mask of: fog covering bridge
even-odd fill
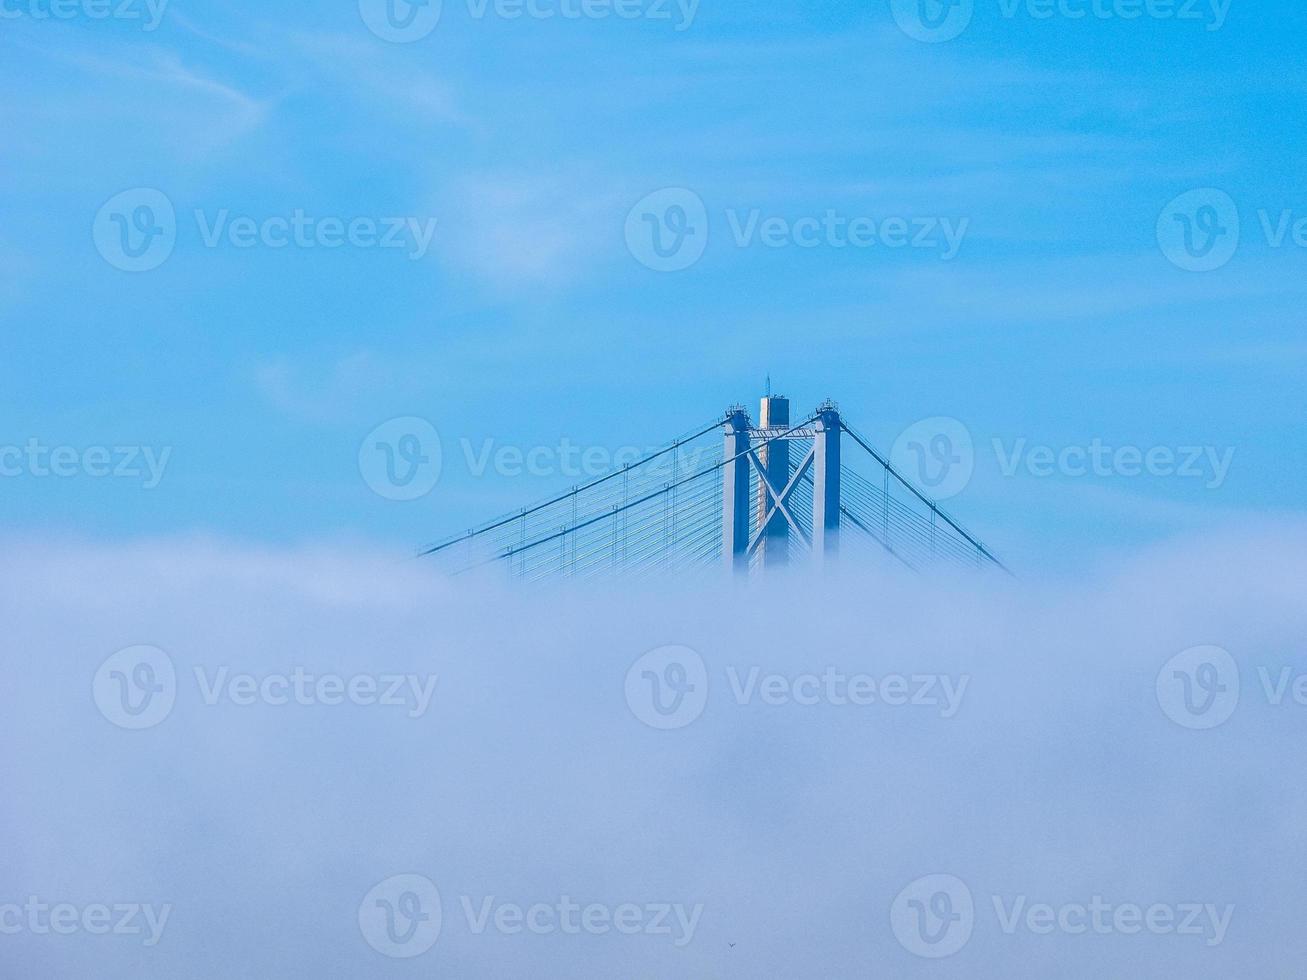
[[[940,563],[1007,571],[989,549],[893,467],[889,461],[840,416],[837,405],[828,401],[800,421],[792,422],[786,397],[764,396],[757,424],[740,404],[638,460],[557,495],[424,548],[420,551],[456,572],[498,565],[514,578],[528,581],[615,574],[638,577],[681,576],[726,568],[744,576],[799,562],[829,563],[841,555],[884,558],[918,572]]]

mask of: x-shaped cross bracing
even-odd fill
[[[748,458],[766,489],[767,499],[764,516],[749,543],[746,554],[751,556],[765,535],[768,526],[773,516],[778,512],[783,516],[788,524],[803,541],[810,546],[811,540],[798,523],[786,505],[796,487],[803,478],[815,459],[816,449],[815,444],[807,453],[799,466],[782,491],[778,493],[768,476],[766,468],[753,448],[749,450]]]

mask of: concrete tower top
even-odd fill
[[[786,426],[790,425],[789,399],[783,396],[775,395],[767,395],[762,398],[760,408],[760,427],[764,428]]]

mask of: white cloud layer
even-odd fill
[[[1290,977],[1302,955],[1306,802],[1296,753],[1307,715],[1289,687],[1272,703],[1282,668],[1304,668],[1307,527],[1181,540],[1065,581],[930,582],[850,569],[841,580],[773,582],[763,587],[518,594],[495,583],[442,581],[426,566],[345,549],[262,550],[194,538],[116,546],[19,541],[6,548],[0,829],[8,842],[0,880],[0,974],[17,977],[636,976],[645,977]],[[373,887],[395,875],[422,875],[439,889],[443,913],[438,939],[412,960],[389,959],[366,942],[358,910]],[[891,927],[891,905],[906,885],[933,873],[955,876],[974,899],[970,938],[939,963],[914,955]],[[93,677],[114,651],[146,643],[165,651],[177,673],[175,703],[154,728],[125,730],[97,702]],[[1158,701],[1158,672],[1177,653],[1202,644],[1224,647],[1239,666],[1239,700],[1227,722],[1204,731],[1177,722],[1175,700]],[[656,661],[627,674],[647,650],[685,645],[702,657],[708,687],[697,717],[673,731],[650,727],[652,690],[644,673],[675,683]],[[137,904],[170,911],[153,946],[149,934],[40,934],[22,908],[30,899],[77,908]],[[275,704],[297,672],[315,677],[437,678],[429,703],[376,704],[360,685],[336,704],[317,686]],[[1200,906],[1193,932],[1131,930],[1129,911],[1102,934],[1072,928],[1096,899],[1114,909]],[[663,905],[671,932],[565,932],[557,907],[565,899],[648,925]],[[1040,935],[1040,912],[1004,931],[1023,896],[1025,909],[1044,903],[1068,925]],[[512,933],[513,907],[532,908],[544,934]],[[237,677],[248,674],[264,689],[245,705]],[[499,908],[506,932],[477,918]]]

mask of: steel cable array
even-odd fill
[[[722,564],[723,474],[727,463],[743,461],[747,470],[754,532],[771,500],[750,457],[762,459],[768,446],[784,438],[790,445],[789,479],[795,479],[811,446],[813,416],[781,433],[772,430],[746,452],[726,459],[723,442],[704,438],[723,424],[720,418],[629,464],[518,512],[504,516],[423,550],[456,571],[495,564],[504,566],[513,578],[536,583],[557,577],[586,578],[607,573],[639,578],[673,575],[682,577]],[[907,480],[855,430],[843,423],[842,428],[872,463],[871,479],[848,464],[840,466],[840,549],[845,552],[886,554],[917,571],[937,562],[1004,568],[985,546]],[[810,469],[794,485],[785,505],[801,533],[789,532],[785,546],[793,562],[811,553],[814,482]],[[761,564],[761,547],[750,558],[751,569]]]

